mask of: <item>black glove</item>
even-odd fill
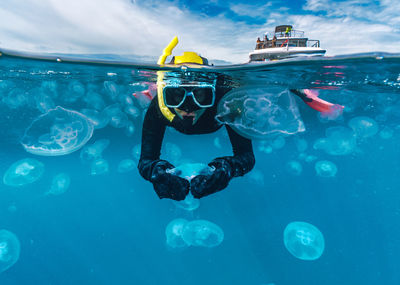
[[[195,177],[191,180],[190,190],[194,198],[201,198],[206,196],[217,192],[227,187],[232,177],[231,167],[227,160],[223,158],[217,158],[207,165],[215,169],[210,174],[206,175],[199,175]]]
[[[189,192],[189,181],[168,172],[167,170],[175,168],[174,166],[168,162],[164,160],[159,160],[153,168],[150,180],[153,184],[154,189],[160,199],[164,198],[168,198],[179,201],[184,200],[186,196]]]

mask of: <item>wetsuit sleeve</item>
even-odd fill
[[[242,176],[248,172],[254,167],[255,163],[255,158],[253,152],[252,141],[238,134],[230,127],[227,124],[226,127],[232,146],[233,152],[233,156],[228,156],[223,158],[230,164],[232,171],[231,176],[233,177]]]
[[[155,164],[160,161],[161,147],[166,127],[165,118],[160,115],[156,101],[157,100],[153,100],[149,107],[147,111],[144,119],[142,133],[141,154],[139,162],[138,167],[140,173],[143,178],[150,181],[153,168]]]

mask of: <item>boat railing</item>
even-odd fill
[[[298,39],[292,38],[282,38],[280,39],[274,40],[262,41],[258,42],[256,46],[255,50],[262,49],[280,47],[320,47],[320,41],[318,40],[308,40],[305,38]]]
[[[318,40],[308,40],[307,43],[307,47],[318,47],[319,49],[320,45],[320,41]]]
[[[304,31],[294,30],[292,30],[287,33],[283,31],[282,32],[270,33],[267,34],[269,38],[273,38],[275,35],[278,38],[282,38],[286,37],[293,38],[303,38],[304,36]]]

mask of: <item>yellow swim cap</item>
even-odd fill
[[[173,60],[174,65],[175,64],[190,63],[201,64],[205,64],[203,58],[196,53],[194,52],[190,52],[186,51],[180,56],[175,56]]]

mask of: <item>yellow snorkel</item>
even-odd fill
[[[163,89],[165,85],[165,82],[163,81],[164,77],[164,71],[157,71],[157,94],[159,107],[162,113],[171,123],[175,116],[165,105],[164,102],[163,93]],[[178,43],[178,38],[176,35],[172,40],[166,47],[163,51],[163,53],[159,58],[157,64],[160,65],[164,65],[167,57],[171,55],[172,54],[172,50],[175,48]]]
[[[165,62],[166,58],[172,54],[172,50],[175,48],[179,41],[177,36],[176,35],[166,47],[163,51],[163,53],[159,58],[157,63],[158,65],[162,65],[166,63]]]

